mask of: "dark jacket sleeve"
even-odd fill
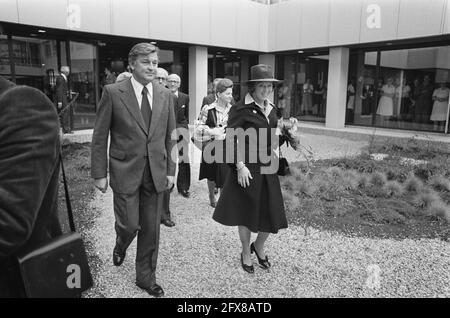
[[[188,95],[186,95],[186,100],[184,112],[185,114],[185,120],[186,120],[185,124],[189,125],[189,105],[190,99]]]
[[[51,101],[41,92],[33,88],[23,86],[11,88],[0,96],[0,259],[4,259],[26,245],[32,234],[37,223],[44,225],[50,216],[49,211],[39,211],[43,204],[56,215],[56,207],[50,207],[47,203],[56,204],[57,188],[58,182],[53,182],[57,186],[54,190],[48,191],[49,184],[57,172],[60,145],[59,144],[59,126],[57,114]],[[45,197],[48,192],[52,193],[52,198]],[[46,220],[42,221],[43,214]]]
[[[55,90],[56,92],[56,100],[57,104],[59,102],[63,103],[63,106],[65,106],[64,103],[65,99],[64,85],[64,79],[60,76],[58,76],[56,80]]]
[[[242,115],[242,112],[237,110],[236,106],[232,106],[230,110],[227,124],[226,135],[226,144],[232,144],[234,149],[233,153],[227,152],[227,163],[232,169],[236,169],[236,163],[240,162],[240,161],[244,162],[245,155],[245,150],[241,147],[238,146],[238,140],[243,140],[242,136],[243,134],[243,127],[244,119]]]
[[[165,143],[167,155],[167,176],[175,176],[176,163],[176,157],[175,160],[172,160],[172,153],[176,155],[178,151],[172,151],[173,148],[176,147],[177,138],[176,123],[174,103],[175,102],[172,94],[171,93],[168,99],[169,105],[168,110],[169,108],[169,114],[168,118]]]
[[[109,90],[109,86],[105,85],[102,96],[98,106],[93,134],[91,150],[91,177],[95,179],[105,178],[107,175],[107,146],[108,140],[112,117],[112,101]]]

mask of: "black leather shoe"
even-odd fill
[[[113,264],[116,266],[120,266],[123,262],[125,258],[126,253],[120,253],[117,247],[118,246],[116,246],[113,251]]]
[[[161,224],[163,224],[168,227],[172,227],[176,225],[175,224],[172,220],[168,219],[163,219],[165,220],[161,220]]]
[[[265,269],[269,269],[271,266],[271,264],[269,263],[267,255],[266,255],[265,259],[261,259],[256,251],[255,246],[254,248],[254,243],[251,243],[250,249],[252,254],[254,252],[257,257],[258,261],[259,264],[261,268]]]
[[[252,274],[254,273],[254,266],[252,265],[248,265],[244,264],[243,259],[242,252],[241,254],[241,265],[244,270],[249,273]]]
[[[162,287],[155,283],[155,284],[149,287],[143,287],[137,284],[136,285],[140,288],[144,289],[148,294],[154,297],[160,297],[164,296],[164,292],[162,288]]]
[[[190,192],[187,190],[182,190],[178,192],[184,197],[187,198],[191,197],[190,196]]]

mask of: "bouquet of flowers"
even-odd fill
[[[299,150],[300,144],[300,140],[298,136],[294,134],[297,130],[297,126],[296,125],[298,121],[296,118],[291,117],[288,121],[283,121],[285,120],[280,121],[279,126],[280,131],[279,142],[279,146],[282,146],[285,142],[288,147],[291,146],[295,151]]]

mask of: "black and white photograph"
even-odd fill
[[[450,0],[39,0],[0,0],[0,298],[143,299],[166,308],[166,313],[194,313],[207,316],[222,313],[277,313],[283,311],[282,298],[292,305],[300,299],[371,299],[450,298]]]

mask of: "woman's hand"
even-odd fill
[[[248,168],[244,166],[245,167],[240,168],[237,173],[238,184],[244,188],[250,186],[250,179],[253,179],[251,174]]]
[[[223,127],[217,127],[215,128],[209,129],[209,134],[212,136],[218,137],[224,135],[225,133],[225,128]]]

